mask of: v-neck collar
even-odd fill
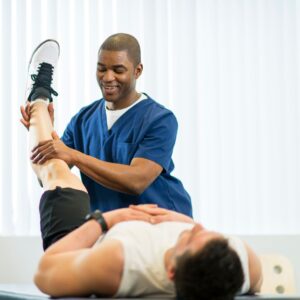
[[[105,101],[103,98],[101,102],[100,103],[100,108],[99,106],[100,113],[99,111],[100,117],[100,121],[102,125],[103,130],[103,134],[105,138],[108,136],[109,132],[108,133],[107,121],[105,107]]]
[[[123,122],[123,119],[126,119],[128,115],[135,111],[136,109],[142,105],[146,104],[150,99],[148,95],[145,93],[143,93],[147,98],[141,101],[132,107],[122,115],[118,118],[118,119],[112,126],[110,130],[108,130],[107,123],[107,119],[105,107],[105,100],[101,101],[101,108],[100,106],[101,113],[100,111],[101,117],[102,127],[104,130],[103,135],[104,133],[105,138],[112,132],[121,125],[118,125]]]

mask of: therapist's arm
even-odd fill
[[[130,194],[139,195],[157,178],[162,171],[162,167],[158,164],[150,160],[142,158],[135,158],[131,161],[130,165],[126,165],[106,162],[84,154],[75,150],[74,165],[78,167],[83,173],[97,182],[111,189]]]
[[[43,142],[33,149],[31,158],[33,163],[42,164],[48,160],[55,158],[64,160],[69,166],[75,166],[79,168],[81,172],[100,184],[108,188],[125,193],[137,195],[141,194],[159,175],[163,169],[160,165],[150,160],[142,158],[134,158],[129,165],[106,162],[82,153],[67,146],[60,140],[57,134],[54,131],[52,135],[53,140]]]

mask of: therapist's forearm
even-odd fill
[[[119,191],[124,193],[136,195],[141,193],[152,181],[152,179],[150,183],[143,175],[144,171],[141,166],[136,166],[113,163],[103,161],[75,150],[73,157],[73,162],[75,166],[79,168],[81,172],[100,184],[108,188]]]

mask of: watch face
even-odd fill
[[[99,210],[95,210],[95,211],[91,213],[86,216],[85,220],[88,221],[92,219],[96,220],[99,224],[101,228],[103,233],[108,231],[108,226],[105,219],[104,218],[101,211]]]
[[[97,210],[98,211],[96,211],[93,213],[95,217],[95,218],[99,219],[97,218],[102,218],[102,213],[101,212]]]
[[[96,219],[96,220],[102,217],[102,214],[100,210],[95,210],[95,211],[90,213],[86,215],[85,219],[86,221],[92,219]]]

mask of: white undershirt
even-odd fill
[[[112,129],[111,128],[118,119],[125,113],[134,106],[143,100],[147,99],[147,97],[145,94],[141,93],[141,95],[138,99],[138,100],[128,107],[122,109],[116,110],[109,110],[107,107],[107,102],[105,102],[105,109],[106,113],[107,125],[108,130]]]

